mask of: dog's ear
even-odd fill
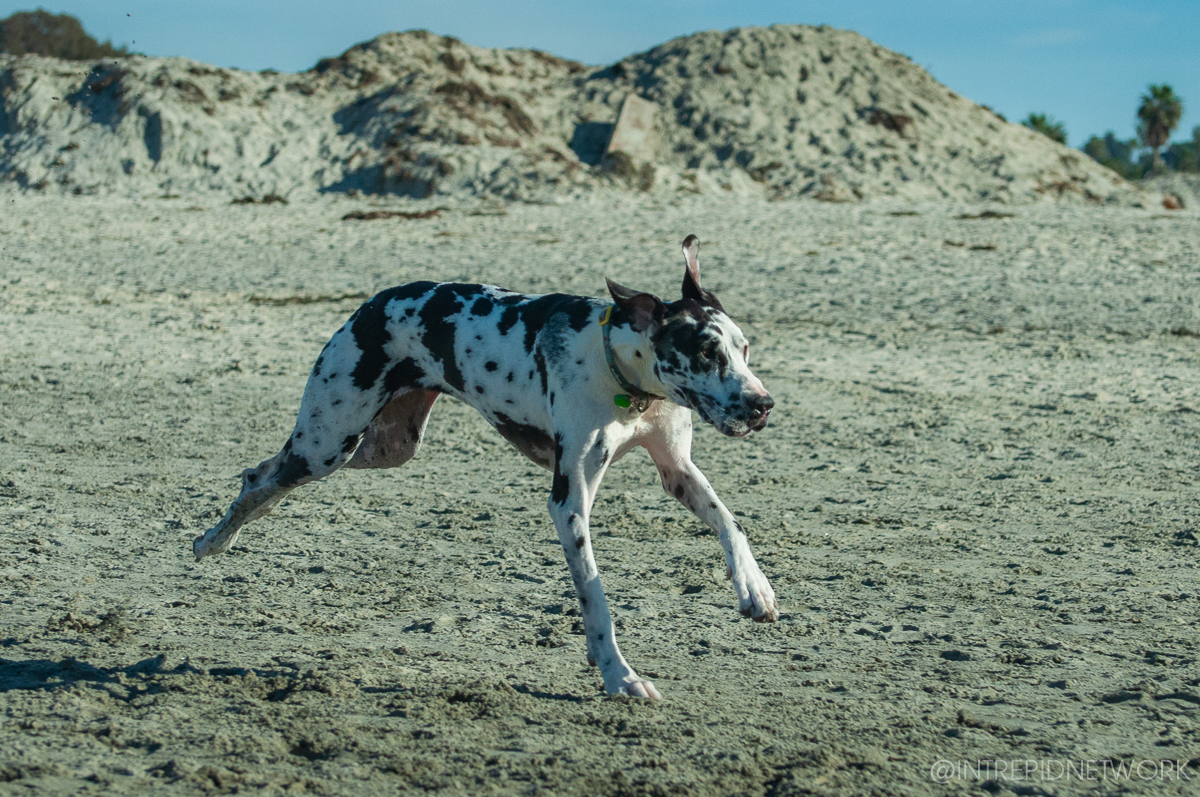
[[[682,289],[682,297],[686,300],[691,299],[701,304],[723,311],[721,304],[714,294],[701,287],[698,263],[698,249],[699,241],[697,235],[691,234],[683,242],[682,247],[685,259],[685,272]]]
[[[682,246],[685,259],[685,272],[682,289],[682,295],[684,299],[692,299],[699,302],[704,302],[707,293],[701,287],[698,263],[698,251],[699,241],[697,235],[691,234],[684,239]]]
[[[661,300],[652,294],[639,292],[618,284],[610,279],[606,279],[607,285],[614,302],[626,315],[634,331],[641,332],[661,322],[665,316],[665,307]]]

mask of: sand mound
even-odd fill
[[[421,31],[385,34],[301,74],[255,73],[210,67],[187,59],[133,57],[80,64],[33,56],[0,56],[0,178],[27,189],[130,194],[216,190],[237,196],[355,190],[418,197],[492,194],[509,199],[545,200],[605,188],[666,192],[727,192],[841,201],[880,197],[1015,202],[1056,199],[1128,204],[1154,201],[1089,158],[999,117],[941,85],[912,61],[851,32],[803,26],[774,26],[685,36],[605,68],[588,67],[533,50],[483,49]],[[631,95],[647,101],[637,152],[608,152],[614,130],[637,120],[620,120],[621,107]]]
[[[1200,208],[1200,175],[1184,173],[1169,173],[1155,176],[1142,181],[1141,186],[1155,193],[1160,193],[1169,200],[1165,206],[1171,209],[1193,209]],[[1182,208],[1173,207],[1173,205],[1182,205]]]

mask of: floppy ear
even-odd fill
[[[699,302],[704,302],[706,294],[701,287],[698,263],[698,249],[699,241],[697,235],[691,234],[684,239],[682,246],[685,259],[685,272],[682,289],[682,295],[684,299],[692,299]]]
[[[665,308],[662,302],[653,294],[638,292],[614,282],[606,278],[607,285],[614,302],[625,314],[629,318],[631,327],[634,331],[641,332],[661,322],[665,315]]]

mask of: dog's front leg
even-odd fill
[[[779,611],[774,591],[753,556],[744,531],[717,495],[706,477],[692,461],[690,455],[691,432],[690,419],[687,426],[671,430],[669,434],[645,441],[644,445],[659,471],[664,490],[678,500],[717,533],[725,555],[728,578],[732,581],[742,614],[760,622],[773,622],[778,619]]]
[[[562,433],[555,434],[556,454],[552,492],[548,508],[557,530],[581,606],[589,662],[599,666],[607,693],[661,699],[661,695],[651,682],[640,677],[625,660],[616,643],[612,619],[599,578],[590,541],[588,518],[601,479],[607,464],[607,453],[595,445],[598,432],[568,440]]]

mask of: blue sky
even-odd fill
[[[1079,147],[1089,134],[1113,130],[1122,137],[1133,137],[1137,100],[1149,83],[1169,82],[1185,100],[1185,116],[1174,138],[1187,139],[1200,118],[1200,0],[990,0],[852,0],[830,1],[594,0],[584,3],[555,0],[427,0],[420,2],[373,0],[235,2],[231,0],[65,0],[46,4],[47,10],[77,15],[92,34],[152,55],[180,55],[223,66],[296,72],[384,31],[424,28],[481,46],[534,47],[591,64],[609,63],[667,40],[701,30],[797,22],[851,29],[910,57],[951,88],[1018,121],[1032,111],[1047,112],[1066,123],[1072,145]],[[0,18],[32,4],[0,0]]]

